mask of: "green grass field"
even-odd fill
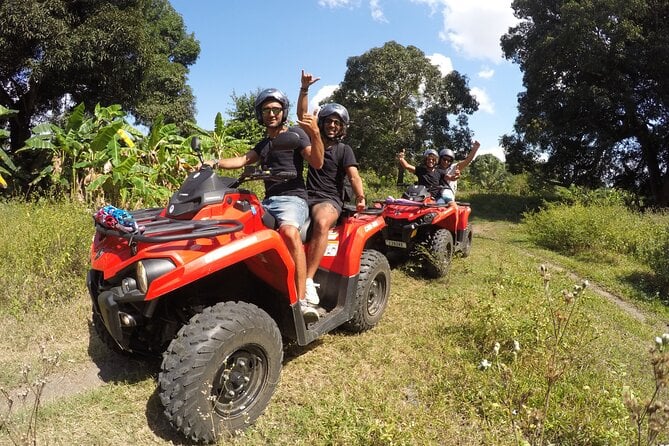
[[[669,310],[631,276],[649,273],[644,266],[627,257],[611,255],[604,260],[560,255],[533,245],[520,223],[520,214],[534,205],[513,197],[475,195],[467,197],[473,206],[474,243],[470,258],[455,258],[448,277],[431,282],[416,276],[409,268],[393,270],[390,304],[379,326],[358,336],[336,331],[305,347],[287,346],[281,381],[264,415],[243,436],[219,444],[250,445],[514,445],[518,444],[615,445],[642,444],[622,398],[627,386],[642,398],[649,398],[655,386],[650,360],[655,337],[668,332]],[[29,381],[39,377],[46,358],[59,354],[58,367],[46,379],[56,382],[65,375],[76,382],[79,372],[94,363],[100,366],[106,383],[45,400],[40,406],[34,438],[38,445],[187,444],[164,419],[157,391],[158,363],[129,360],[109,352],[90,330],[89,298],[84,285],[92,229],[90,210],[74,205],[0,203],[0,289],[5,290],[0,300],[0,386],[7,390],[21,386],[27,365]],[[33,444],[15,435],[27,431],[28,410],[10,411],[0,404],[0,444]],[[590,285],[570,298],[562,290],[572,291],[586,279]],[[669,443],[669,433],[663,431],[652,444]],[[622,303],[600,293],[595,285],[620,297]],[[110,363],[117,364],[114,373],[105,373]],[[541,275],[541,264],[546,265],[549,275]],[[666,386],[660,397],[668,404]]]

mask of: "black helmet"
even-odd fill
[[[343,124],[341,129],[335,138],[336,142],[346,136],[346,131],[350,121],[347,109],[343,106],[337,103],[330,103],[321,107],[318,116],[318,126],[322,134],[325,135],[324,126],[325,118],[333,115],[337,115]]]
[[[455,159],[455,155],[453,151],[451,149],[445,148],[439,151],[439,158],[447,156],[451,158],[453,160]]]
[[[258,122],[262,125],[264,124],[262,116],[262,112],[261,108],[263,103],[269,100],[275,100],[281,103],[283,111],[282,116],[282,123],[286,122],[290,103],[286,95],[280,90],[274,88],[270,88],[264,90],[257,95],[255,102],[255,112]]]

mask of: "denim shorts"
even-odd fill
[[[263,200],[262,205],[278,222],[277,226],[286,225],[294,226],[299,230],[306,223],[309,213],[309,209],[305,200],[296,196],[273,196]]]

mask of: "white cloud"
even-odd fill
[[[310,99],[309,104],[309,112],[313,113],[313,111],[319,109],[319,102],[328,97],[332,95],[334,91],[338,88],[338,85],[325,85],[320,88],[314,96]]]
[[[344,7],[348,6],[352,6],[357,3],[357,1],[347,0],[319,0],[318,3],[320,6],[324,6],[332,8]]]
[[[380,22],[386,23],[388,22],[386,18],[382,9],[379,4],[379,0],[370,0],[370,7],[372,15],[372,17],[375,21]]]
[[[494,114],[494,103],[493,103],[485,90],[477,87],[471,87],[471,93],[476,99],[479,103],[479,110],[486,113]]]
[[[427,5],[433,13],[440,8],[444,19],[444,27],[440,34],[440,38],[450,44],[458,51],[471,58],[488,60],[497,63],[503,61],[500,45],[500,37],[507,32],[509,27],[516,25],[518,21],[514,16],[511,7],[511,0],[410,0],[414,3]]]
[[[430,56],[426,56],[429,61],[434,65],[438,67],[442,76],[446,75],[453,71],[453,65],[451,59],[448,57],[438,53],[435,53]]]
[[[495,72],[495,70],[488,67],[483,67],[477,74],[479,78],[486,79],[490,79],[494,76]]]
[[[356,8],[360,6],[362,0],[318,0],[318,5],[324,7],[328,7],[332,9],[348,7],[351,8]],[[372,17],[374,21],[386,23],[388,22],[381,6],[381,0],[369,0],[369,5]]]

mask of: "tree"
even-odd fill
[[[422,152],[423,146],[436,147],[447,145],[454,147],[470,147],[471,133],[467,126],[467,115],[477,110],[478,105],[467,87],[467,78],[454,71],[442,77],[437,67],[431,64],[422,51],[413,46],[404,47],[394,41],[390,41],[359,56],[348,58],[344,81],[327,101],[339,102],[348,109],[352,121],[346,141],[356,150],[356,156],[362,167],[371,167],[385,175],[395,170],[395,154],[402,148],[413,148],[415,152]]]
[[[504,163],[492,154],[485,154],[479,156],[471,163],[469,177],[471,183],[486,191],[502,191],[506,183],[508,176]]]
[[[265,136],[265,129],[257,120],[255,113],[255,99],[262,90],[258,89],[255,92],[239,95],[233,92],[231,96],[234,108],[227,111],[231,119],[226,126],[227,134],[239,140],[245,140],[254,145]]]
[[[516,133],[524,142],[513,149],[523,148],[526,154],[536,151],[546,155],[545,172],[549,172],[565,185],[574,184],[590,186],[610,185],[650,193],[660,206],[669,206],[669,85],[666,81],[669,76],[669,2],[656,0],[559,0],[548,2],[537,0],[515,0],[512,5],[521,22],[502,37],[502,47],[506,58],[520,64],[526,90],[519,98],[519,114],[516,121]],[[522,153],[518,153],[518,161],[523,159]]]
[[[193,94],[186,84],[187,68],[194,63],[199,53],[199,44],[192,35],[186,34],[181,16],[164,0],[5,0],[0,3],[0,105],[19,112],[9,119],[11,150],[17,151],[29,137],[32,124],[48,116],[59,116],[76,103],[85,103],[89,108],[97,104],[119,104],[145,126],[162,114],[167,122],[182,122],[194,116]],[[34,160],[34,169],[39,169],[40,160]]]

